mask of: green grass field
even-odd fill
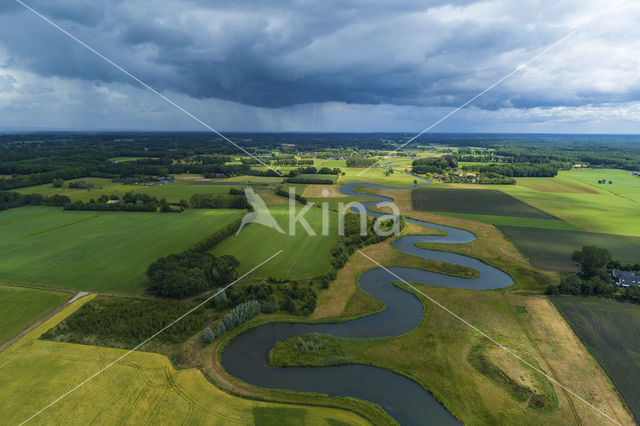
[[[625,170],[611,169],[577,169],[565,172],[561,172],[561,176],[566,176],[566,177],[590,186],[597,191],[605,191],[640,202],[640,177],[630,175],[631,172]],[[607,179],[606,184],[598,184],[597,182],[602,179]],[[611,179],[612,184],[608,183]]]
[[[37,193],[47,197],[55,194],[66,195],[73,201],[79,200],[86,201],[99,198],[102,194],[123,196],[126,192],[143,193],[160,199],[164,198],[171,203],[177,203],[182,199],[189,200],[193,194],[219,194],[228,193],[230,188],[243,188],[240,184],[236,186],[230,185],[216,185],[200,184],[183,181],[179,181],[163,185],[124,185],[120,183],[113,182],[109,179],[93,178],[77,179],[93,183],[95,187],[91,190],[81,189],[69,189],[67,180],[63,188],[54,188],[51,184],[47,184],[29,187],[21,188],[17,191],[24,194]]]
[[[328,180],[334,182],[337,180],[337,176],[332,174],[301,174],[295,177],[296,178],[300,179],[319,180],[323,180],[321,181]]]
[[[573,271],[578,270],[571,258],[573,251],[579,249],[585,245],[593,245],[609,249],[614,258],[624,263],[635,263],[640,261],[640,238],[611,234],[605,234],[555,229],[539,229],[531,227],[516,227],[507,225],[497,227],[534,266],[546,269],[564,271]]]
[[[613,383],[635,417],[636,421],[640,421],[640,360],[640,306],[604,299],[567,296],[551,298],[554,304],[592,355],[596,359]]]
[[[346,166],[340,168],[346,174],[339,177],[337,183],[341,184],[356,183],[370,183],[395,187],[404,187],[414,185],[415,178],[413,176],[397,171],[388,176],[385,176],[385,169],[382,169],[377,166],[371,168],[361,175],[358,175],[367,169],[363,168],[347,168]]]
[[[277,416],[279,424],[299,424],[303,418],[308,424],[326,425],[347,424],[366,424],[361,418],[350,412],[330,408],[270,403],[239,398],[224,392],[214,386],[195,368],[176,370],[165,356],[146,352],[134,352],[33,419],[29,424],[210,424],[215,425],[238,424],[266,424],[258,422]],[[3,424],[17,424],[25,420],[114,360],[127,352],[123,350],[38,340],[38,336],[59,322],[89,300],[90,296],[74,303],[0,354],[0,416]]]
[[[273,207],[269,210],[285,232],[285,235],[259,224],[250,224],[236,236],[231,236],[211,250],[214,255],[230,254],[238,258],[241,262],[240,273],[246,272],[277,252],[283,250],[281,254],[254,272],[254,276],[296,279],[311,277],[325,273],[329,270],[330,262],[330,252],[337,241],[337,215],[334,211],[329,214],[329,235],[322,236],[322,210],[318,208],[310,208],[305,216],[309,224],[316,233],[316,236],[309,236],[300,224],[296,227],[296,236],[289,236],[288,206]]]
[[[504,216],[552,220],[556,218],[551,215],[500,191],[492,189],[485,189],[481,190],[473,189],[445,187],[431,185],[411,191],[413,210],[447,212],[480,215]]]
[[[71,293],[51,291],[0,285],[0,325],[0,345],[6,342],[17,335],[32,324],[72,297]]]
[[[205,239],[216,230],[240,218],[246,212],[242,210],[189,210],[179,214],[161,213],[123,212],[66,211],[51,207],[24,207],[0,212],[0,227],[2,234],[0,241],[0,281],[43,285],[62,288],[134,294],[141,294],[146,286],[145,268],[159,257],[180,252]]]
[[[577,170],[575,171],[561,171],[556,178],[517,178],[518,185],[502,185],[498,188],[504,192],[572,224],[585,231],[636,236],[640,236],[640,222],[637,218],[639,203],[630,197],[640,192],[640,178],[629,176],[622,170]],[[597,180],[608,176],[613,179],[614,184],[598,185]],[[594,185],[587,185],[580,180],[595,180]],[[611,192],[616,190],[627,195],[623,196]]]

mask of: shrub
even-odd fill
[[[208,344],[212,343],[215,338],[215,334],[214,333],[211,329],[207,327],[204,331],[202,335],[202,339],[203,343]]]

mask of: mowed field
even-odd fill
[[[462,188],[446,188],[430,185],[412,191],[412,205],[414,210],[438,212],[451,212],[484,215],[506,216],[542,219],[556,219],[555,217],[528,204],[497,190],[489,189],[478,190]]]
[[[61,288],[134,294],[141,294],[146,286],[145,271],[150,264],[160,257],[180,252],[205,239],[216,230],[244,216],[245,210],[189,210],[179,214],[163,213],[127,212],[64,211],[60,208],[27,206],[0,212],[0,281],[41,285]]]
[[[640,177],[631,175],[630,171],[615,169],[576,169],[565,172],[561,172],[561,175],[590,186],[595,190],[605,191],[640,202]],[[605,178],[607,184],[598,184],[597,181]],[[607,183],[612,180],[612,184]]]
[[[484,186],[465,187],[437,184],[416,189],[411,192],[412,208],[419,211],[427,211],[431,213],[495,225],[577,230],[578,228],[516,198],[495,189],[488,189]]]
[[[0,346],[20,333],[32,324],[52,311],[72,297],[72,293],[41,290],[28,288],[0,285]]]
[[[551,297],[554,304],[592,355],[602,367],[614,384],[638,422],[640,422],[640,358],[640,306],[638,305],[597,298],[567,297]]]
[[[640,236],[640,221],[637,219],[640,199],[640,178],[633,177],[620,170],[598,169],[600,170],[585,170],[561,171],[556,178],[517,178],[518,185],[500,185],[500,190],[538,208],[570,223],[585,231],[636,236]],[[597,180],[608,176],[613,180],[613,184],[597,184]],[[623,196],[614,193],[617,191],[627,195]]]
[[[68,188],[68,183],[73,181],[66,181],[63,188],[56,188],[49,184],[21,188],[16,191],[25,194],[29,194],[36,193],[45,196],[51,196],[56,194],[68,196],[73,201],[79,200],[86,201],[99,198],[102,194],[122,196],[127,192],[131,192],[145,194],[160,199],[164,198],[171,203],[177,203],[182,199],[189,200],[193,194],[227,194],[230,188],[243,188],[243,184],[233,185],[223,185],[201,184],[185,181],[178,181],[163,185],[124,185],[120,183],[113,182],[109,179],[93,178],[73,179],[74,181],[83,180],[94,184],[94,188],[90,190]]]
[[[624,263],[637,263],[640,258],[640,237],[634,237],[611,234],[606,234],[556,229],[543,229],[526,227],[498,226],[498,228],[534,266],[546,269],[564,271],[574,271],[578,270],[571,258],[571,253],[585,245],[593,245],[610,250],[614,258]]]
[[[266,424],[267,419],[277,419],[279,424],[310,424],[325,425],[348,424],[366,424],[361,418],[350,412],[322,407],[310,407],[254,401],[232,396],[216,388],[196,369],[175,370],[166,356],[144,352],[134,352],[33,419],[29,424],[68,424],[75,425],[98,424]],[[0,354],[0,416],[3,424],[19,424],[126,352],[122,350],[38,340],[40,335],[72,313],[92,297],[88,296],[69,306]]]
[[[454,210],[438,212],[445,215],[499,225],[533,227],[572,230],[582,230],[591,232],[635,236],[640,236],[640,223],[637,219],[639,202],[634,197],[640,200],[640,178],[630,176],[627,171],[617,170],[600,169],[596,170],[583,170],[561,171],[555,178],[517,178],[517,185],[438,184],[437,188],[481,191],[498,190],[550,215],[560,219],[569,225],[557,223],[528,223],[518,220],[508,219],[504,214],[494,213],[497,217],[489,218],[490,214],[465,213]],[[613,180],[613,184],[597,184],[597,180],[608,176]]]
[[[330,265],[330,253],[337,241],[337,213],[329,212],[329,231],[327,236],[322,236],[322,210],[318,208],[310,208],[304,216],[316,235],[311,237],[299,222],[295,229],[295,235],[289,235],[289,216],[288,207],[284,206],[270,207],[270,212],[282,228],[284,234],[257,223],[248,224],[238,235],[231,236],[213,248],[212,253],[216,255],[230,254],[239,259],[241,264],[239,272],[244,273],[250,270],[280,250],[282,253],[252,274],[259,277],[267,277],[297,279],[315,276],[328,272]]]

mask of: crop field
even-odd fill
[[[329,214],[329,232],[327,236],[322,236],[322,210],[318,208],[310,208],[304,216],[316,235],[310,237],[299,222],[294,236],[289,235],[288,207],[274,207],[269,210],[285,233],[280,233],[276,230],[256,223],[248,225],[238,235],[230,237],[212,249],[214,255],[230,254],[238,258],[241,263],[239,273],[245,273],[278,251],[283,250],[281,254],[254,272],[254,276],[298,279],[319,275],[328,271],[330,264],[330,252],[337,241],[337,215],[334,211]]]
[[[573,271],[578,270],[571,258],[573,251],[579,249],[585,245],[593,245],[609,249],[614,258],[624,263],[635,263],[640,261],[640,238],[619,235],[595,233],[555,229],[538,229],[531,227],[498,226],[498,228],[534,266],[546,269],[564,271]]]
[[[165,198],[169,203],[177,203],[182,199],[189,200],[193,194],[217,194],[228,193],[230,188],[242,188],[241,184],[236,186],[232,185],[200,184],[187,181],[178,181],[163,185],[124,185],[107,179],[93,178],[74,179],[94,183],[94,188],[90,190],[84,189],[69,189],[67,180],[63,188],[55,188],[50,184],[21,188],[17,191],[24,194],[37,193],[47,197],[56,194],[68,196],[73,201],[80,200],[85,202],[90,200],[99,198],[102,194],[123,196],[126,192],[143,193],[159,199]]]
[[[589,187],[589,186],[571,179],[565,174],[552,178],[541,178],[537,177],[529,178],[517,178],[517,185],[541,192],[558,193],[577,193],[594,194],[599,192]]]
[[[637,220],[638,202],[628,196],[624,197],[610,192],[616,190],[616,181],[611,185],[607,184],[599,185],[596,178],[593,186],[588,186],[573,178],[575,176],[586,176],[581,174],[588,171],[579,170],[568,172],[560,172],[559,176],[554,178],[535,178],[525,181],[525,185],[502,185],[499,189],[504,192],[568,222],[585,231],[636,236],[640,236],[640,221]],[[565,189],[567,182],[586,188],[580,192],[557,192],[552,189],[558,186]],[[640,192],[640,179],[625,174],[626,172],[616,171],[627,177],[627,183]],[[536,189],[532,189],[529,181],[536,179]],[[624,192],[629,195],[633,195],[634,189],[628,189]],[[622,176],[618,173],[621,188],[622,186]],[[518,178],[518,182],[524,179]],[[593,177],[599,176],[595,173]]]
[[[176,370],[165,356],[144,352],[133,352],[124,359],[33,419],[32,424],[217,424],[251,424],[277,416],[280,424],[298,424],[302,421],[322,425],[349,424],[365,424],[360,418],[350,412],[328,408],[269,403],[238,398],[223,392],[210,383],[196,368]],[[19,424],[112,361],[124,354],[123,350],[46,341],[37,339],[43,332],[52,327],[89,300],[90,295],[69,306],[0,354],[0,416],[5,424]]]
[[[236,176],[228,178],[215,179],[215,182],[238,182],[243,184],[246,183],[274,184],[280,183],[283,181],[283,177],[256,176],[242,175],[244,176]],[[262,168],[254,168],[260,170],[269,170],[264,167]],[[282,171],[284,169],[279,169]]]
[[[640,203],[640,177],[631,175],[629,171],[614,169],[577,169],[569,171],[561,171],[559,175],[590,186],[597,191],[606,191],[616,195],[634,200]],[[608,182],[605,184],[597,184],[600,179],[604,179]],[[612,180],[612,184],[607,183]]]
[[[487,189],[480,190],[461,188],[429,186],[412,190],[412,205],[414,210],[438,212],[448,212],[468,214],[504,216],[552,220],[556,218],[551,215],[500,191]]]
[[[618,391],[635,417],[636,421],[640,421],[640,361],[640,306],[597,298],[572,297],[555,297],[551,298],[554,304],[592,355],[596,359],[615,385]]]
[[[370,183],[388,186],[404,187],[413,185],[415,178],[408,174],[397,171],[388,176],[385,176],[385,170],[378,167],[379,165],[368,170],[359,176],[366,168],[349,168],[345,167],[340,169],[346,174],[344,176],[340,176],[338,180],[338,184],[359,183]]]
[[[337,178],[337,176],[332,174],[302,174],[297,176],[296,177],[296,178],[313,180],[329,180],[335,182]]]
[[[567,222],[561,220],[553,219],[528,218],[509,216],[501,216],[463,213],[443,212],[435,212],[430,212],[439,215],[474,221],[499,226],[525,227],[549,229],[572,230],[578,230],[579,228]]]
[[[0,281],[43,285],[62,288],[134,294],[141,294],[146,286],[145,269],[159,257],[185,250],[219,229],[240,218],[246,212],[241,210],[188,210],[181,214],[159,213],[125,212],[65,211],[58,208],[28,206],[0,212],[0,225],[2,232],[0,243]]]
[[[56,188],[51,184],[45,184],[20,188],[14,191],[24,194],[39,194],[43,196],[51,196],[56,194],[69,196],[73,201],[78,200],[88,200],[91,198],[97,198],[103,193],[109,193],[109,191],[116,191],[124,185],[114,182],[110,179],[87,177],[85,178],[75,179],[65,181],[64,186],[60,188]],[[83,181],[94,184],[94,188],[90,191],[86,189],[72,188],[68,188],[69,182]]]
[[[0,285],[0,325],[0,346],[17,335],[29,326],[71,298],[72,294],[70,293],[51,291]]]

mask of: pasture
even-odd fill
[[[353,168],[341,167],[341,170],[346,174],[343,176],[339,176],[337,183],[341,184],[356,183],[371,183],[381,185],[396,187],[403,187],[415,185],[414,184],[415,177],[400,171],[396,171],[388,176],[385,175],[386,169],[380,168],[380,163],[365,172],[366,168]],[[363,172],[364,172],[362,175],[358,175]]]
[[[252,274],[259,277],[271,277],[283,279],[298,279],[312,277],[328,272],[330,265],[330,252],[338,240],[337,229],[337,215],[334,211],[329,214],[329,235],[322,236],[322,209],[314,207],[310,208],[304,217],[317,235],[309,236],[299,222],[295,229],[295,235],[289,235],[289,226],[288,207],[270,207],[270,212],[283,230],[284,234],[260,224],[254,223],[248,225],[239,234],[230,237],[212,249],[214,255],[230,254],[239,259],[241,264],[239,270],[240,274],[245,273],[280,250],[284,251]]]
[[[558,177],[552,178],[531,178],[522,184],[500,186],[500,190],[554,216],[562,219],[586,231],[603,233],[640,236],[640,221],[637,220],[638,204],[635,200],[612,193],[609,189],[614,190],[616,186],[615,181],[613,185],[598,185],[596,178],[594,186],[588,186],[572,178],[586,171],[577,171],[565,172],[561,171]],[[575,190],[571,192],[557,192],[555,188],[566,188],[560,190],[567,191],[567,181],[573,185],[580,185],[580,193]],[[637,179],[637,187],[640,188],[640,179],[629,176],[628,179]],[[532,188],[530,181],[535,179],[536,189]],[[525,179],[517,178],[518,182]],[[633,195],[630,191],[624,192]]]
[[[0,285],[0,325],[0,346],[17,335],[25,329],[72,297],[71,293],[51,291],[11,286]]]
[[[581,182],[583,184],[591,186],[596,191],[604,191],[639,202],[640,202],[640,177],[631,175],[629,171],[616,169],[577,169],[560,173],[561,176],[566,177],[572,180]],[[604,179],[608,182],[605,184],[597,184],[600,179]],[[607,183],[611,180],[612,184]]]
[[[270,418],[276,412],[281,423],[298,424],[301,419],[317,425],[352,424],[365,424],[361,418],[350,412],[329,408],[270,403],[239,398],[219,390],[195,368],[176,370],[165,356],[146,352],[133,352],[124,359],[33,419],[31,424],[220,424],[253,424],[257,421]],[[112,361],[124,354],[124,350],[38,340],[40,335],[72,313],[92,297],[88,296],[68,307],[0,354],[0,415],[5,424],[19,424]]]
[[[69,181],[65,181],[64,188],[55,188],[50,184],[21,188],[16,191],[25,194],[37,193],[46,196],[50,196],[55,194],[66,195],[73,201],[79,200],[86,202],[92,199],[98,199],[102,194],[123,196],[126,192],[141,193],[160,199],[164,198],[171,203],[177,203],[182,199],[189,200],[193,194],[224,194],[228,193],[230,188],[243,188],[243,184],[239,182],[238,185],[226,185],[203,183],[198,183],[187,181],[178,181],[162,185],[126,185],[106,179],[96,178],[81,178],[73,181],[83,180],[94,184],[94,188],[90,190],[84,189],[72,189],[68,188]]]
[[[632,263],[640,262],[640,238],[619,235],[595,233],[555,229],[539,229],[532,227],[516,227],[508,226],[497,226],[504,236],[513,243],[524,256],[528,258],[532,265],[543,269],[565,271],[574,271],[578,270],[571,258],[571,253],[585,245],[593,245],[605,248],[611,251],[613,258],[625,263]]]
[[[636,421],[640,421],[640,360],[640,306],[638,305],[597,298],[587,298],[571,296],[550,298],[554,304],[589,351],[609,377],[635,417]]]
[[[411,191],[413,210],[436,212],[447,212],[467,214],[503,216],[552,220],[557,218],[549,214],[500,191],[491,189],[475,190],[477,189],[455,188],[430,185]]]
[[[62,288],[132,294],[141,294],[146,286],[145,272],[148,266],[158,258],[187,249],[206,238],[215,231],[242,217],[245,210],[188,210],[181,214],[131,212],[64,211],[58,208],[28,206],[0,212],[0,226],[2,234],[0,241],[0,281],[31,284]]]

